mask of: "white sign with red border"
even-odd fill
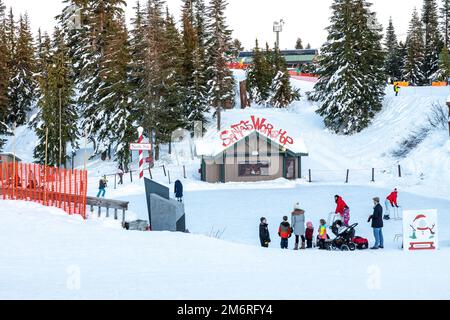
[[[130,146],[130,150],[135,151],[151,151],[152,149],[152,145],[149,143],[131,143]]]
[[[418,251],[437,250],[439,246],[438,243],[438,231],[437,210],[411,210],[403,212],[403,243],[405,251]]]

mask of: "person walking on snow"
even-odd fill
[[[288,249],[288,240],[292,235],[292,230],[291,226],[288,221],[288,217],[286,216],[283,217],[283,222],[281,223],[279,227],[278,234],[280,236],[281,240],[281,249]]]
[[[350,209],[340,195],[335,195],[335,199],[336,207],[335,214],[339,214],[341,218],[341,219],[344,223],[345,227],[349,225],[350,215]]]
[[[298,250],[299,248],[299,243],[300,237],[302,240],[301,249],[305,249],[305,211],[301,209],[299,203],[295,203],[297,204],[294,206],[294,210],[292,213],[291,218],[291,222],[293,230],[293,232],[295,236],[295,246],[294,250]]]
[[[395,96],[398,96],[400,90],[400,86],[398,84],[394,84],[394,88]]]
[[[386,214],[384,215],[384,219],[386,220],[390,220],[390,211],[391,206],[393,209],[394,207],[399,208],[397,201],[398,193],[398,191],[396,187],[393,192],[390,193],[387,197],[385,201]]]
[[[175,196],[177,200],[177,201],[182,202],[183,194],[183,186],[180,180],[176,180],[175,182],[174,189]]]
[[[267,248],[268,248],[271,241],[266,218],[262,217],[260,220],[261,222],[259,228],[259,234],[261,245],[262,247]]]
[[[373,199],[374,205],[374,209],[373,214],[369,217],[368,222],[372,222],[371,226],[373,229],[373,231],[375,239],[375,245],[370,249],[374,250],[379,249],[383,249],[384,247],[384,242],[382,230],[383,226],[383,208],[380,204],[380,198],[376,197],[374,198]]]
[[[108,181],[105,174],[99,181],[99,191],[97,195],[97,198],[103,197],[104,198],[105,196],[107,184]]]

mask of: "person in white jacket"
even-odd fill
[[[300,237],[302,241],[301,248],[301,249],[305,249],[305,212],[304,210],[300,208],[300,204],[296,203],[294,207],[294,211],[292,212],[291,219],[291,225],[293,229],[293,232],[295,236],[295,246],[294,250],[298,250],[299,249],[299,245]]]

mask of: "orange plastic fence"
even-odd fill
[[[0,197],[4,200],[23,200],[36,202],[46,206],[51,206],[61,208],[69,214],[78,214],[86,218],[87,173],[88,171],[63,169],[34,164],[18,163],[0,163]]]
[[[441,86],[447,86],[447,82],[434,82],[433,81],[432,86],[436,87]]]

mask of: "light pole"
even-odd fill
[[[276,49],[279,49],[280,43],[280,34],[283,30],[284,23],[285,23],[283,19],[279,20],[281,21],[274,21],[273,26],[273,30],[275,34],[276,32]]]

